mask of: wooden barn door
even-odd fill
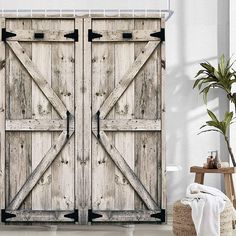
[[[92,222],[165,222],[165,203],[164,174],[165,170],[163,141],[163,114],[164,110],[163,103],[163,83],[162,76],[165,65],[164,54],[164,42],[165,38],[163,21],[159,19],[92,19],[88,19],[84,27],[85,36],[84,41],[84,78],[85,82],[84,109],[84,141],[85,155],[91,167],[91,176],[87,175],[87,181],[91,183],[91,188],[87,189],[87,196],[91,195],[91,208],[88,212],[88,219]],[[90,123],[90,116],[93,121]]]
[[[76,165],[75,153],[78,149],[75,145],[75,138],[74,131],[75,103],[79,106],[81,100],[79,96],[75,94],[75,88],[78,84],[82,72],[78,71],[81,66],[79,65],[82,52],[82,47],[78,38],[78,32],[82,27],[82,20],[76,19],[1,19],[1,51],[5,53],[5,58],[1,53],[1,91],[5,96],[1,94],[1,130],[1,144],[5,142],[5,146],[1,145],[1,181],[6,183],[5,192],[0,198],[2,211],[0,219],[4,222],[73,222],[78,221],[78,207],[75,200],[77,177],[75,173]],[[75,68],[75,58],[77,64]]]

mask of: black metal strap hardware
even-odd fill
[[[166,69],[166,64],[165,60],[161,60],[161,64],[162,68]]]
[[[92,222],[93,219],[104,217],[100,214],[99,214],[92,212],[92,209],[89,209],[88,212],[88,222]]]
[[[161,41],[165,41],[165,29],[163,28],[161,28],[161,31],[150,34],[150,36],[160,38]]]
[[[9,213],[4,210],[6,209],[1,209],[1,220],[2,222],[6,222],[7,219],[12,218],[17,216],[14,214]]]
[[[123,33],[122,36],[124,39],[131,39],[133,37],[132,33],[128,32],[127,33]]]
[[[97,122],[97,138],[100,139],[100,111],[98,110],[96,114]]]
[[[74,222],[78,222],[78,217],[79,219],[78,214],[78,209],[75,209],[73,213],[70,213],[63,216],[66,218],[74,219]]]
[[[74,39],[74,41],[78,42],[79,35],[78,30],[79,29],[75,29],[74,32],[70,33],[64,35],[64,37]]]
[[[43,39],[44,37],[44,33],[34,33],[34,38],[37,39]]]
[[[5,42],[6,42],[6,40],[7,38],[16,36],[16,34],[11,32],[6,31],[6,28],[2,28],[2,41]]]
[[[159,218],[161,222],[165,222],[165,217],[166,219],[165,214],[165,209],[161,209],[161,212],[160,213],[152,214],[150,216],[155,218]]]
[[[66,112],[67,118],[67,136],[66,136],[68,140],[69,136],[69,126],[70,112],[68,111]]]
[[[95,33],[91,30],[93,29],[88,29],[88,41],[91,42],[92,42],[93,39],[102,37],[102,35],[98,33]]]

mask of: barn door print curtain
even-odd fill
[[[164,22],[162,18],[98,18],[37,18],[1,18],[0,71],[0,192],[1,222],[63,222],[85,224],[89,222],[165,222],[165,173],[163,77],[165,68],[164,47]]]

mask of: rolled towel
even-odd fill
[[[218,164],[217,162],[217,166],[218,170],[220,168],[225,168],[229,167],[229,163],[227,162],[219,162]]]

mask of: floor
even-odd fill
[[[73,226],[67,227],[69,226],[59,226],[61,227],[53,226],[0,226],[0,236],[155,236],[173,236],[171,230],[171,226],[167,225],[130,225],[128,226]]]
[[[124,226],[120,225],[114,226],[93,226],[95,225],[89,226],[0,226],[0,236],[174,236],[171,229],[171,225],[149,225],[141,224],[139,225],[128,225]],[[236,236],[236,229],[232,235],[232,236]]]

